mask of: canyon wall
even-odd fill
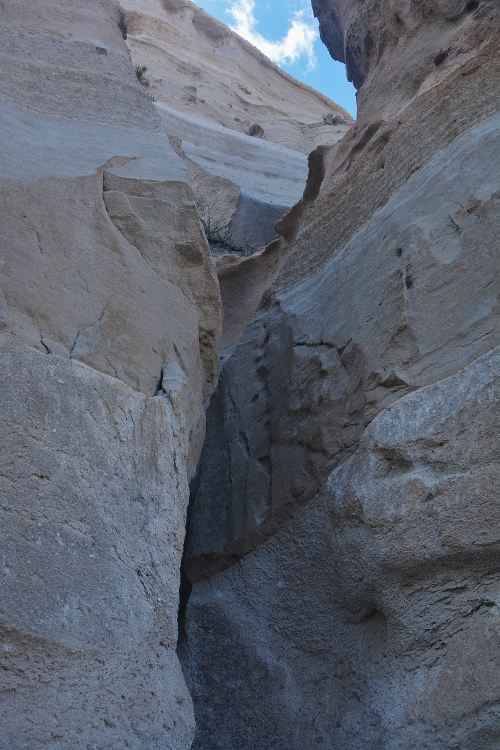
[[[229,237],[222,251],[231,246],[248,255],[277,236],[273,228],[276,221],[301,198],[307,176],[307,155],[318,145],[339,142],[352,119],[348,113],[328,98],[289,76],[256,49],[220,22],[188,0],[123,0],[128,43],[134,64],[147,67],[145,82],[172,143],[185,162],[203,219],[210,226],[212,238]],[[323,119],[329,112],[331,125]]]
[[[155,108],[137,79],[124,38],[123,9],[113,0],[29,2],[0,3],[2,36],[0,222],[1,252],[0,335],[2,354],[1,425],[1,622],[0,746],[2,750],[90,748],[189,749],[194,731],[193,705],[176,656],[178,596],[189,482],[196,466],[206,430],[202,403],[211,391],[217,371],[221,305],[215,268],[199,220],[185,165],[172,149]]]
[[[500,518],[498,373],[500,364],[498,315],[500,11],[496,0],[312,0],[323,41],[358,89],[358,121],[329,100],[286,75],[245,41],[187,0],[52,0],[48,3],[0,1],[2,43],[0,204],[1,484],[0,750],[56,750],[100,748],[147,750],[301,750],[318,747],[352,750],[497,750],[500,742]],[[187,514],[189,519],[178,634],[179,583]],[[215,261],[198,217],[204,218]],[[146,81],[133,69],[146,64]]]
[[[494,750],[500,745],[500,538],[498,408],[499,339],[498,288],[500,136],[500,9],[494,0],[429,2],[313,0],[322,36],[333,56],[346,62],[348,75],[358,88],[359,117],[339,144],[316,151],[304,197],[278,224],[283,265],[223,368],[208,411],[208,430],[197,479],[184,566],[193,587],[187,604],[180,653],[195,706],[197,730],[193,748],[235,750],[326,748],[404,750],[445,749]]]

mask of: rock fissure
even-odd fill
[[[478,10],[463,3],[445,2],[431,15],[424,2],[390,9],[373,0],[359,7],[341,0],[313,2],[323,38],[335,58],[348,60],[349,74],[359,87],[360,118],[338,147],[321,150],[322,176],[307,212],[297,206],[276,225],[287,253],[255,316],[225,357],[207,415],[208,428],[183,564],[193,586],[185,613],[182,661],[194,701],[198,725],[193,748],[299,748],[316,746],[353,748],[495,747],[499,739],[495,707],[488,699],[499,683],[498,641],[484,618],[495,618],[494,597],[480,593],[499,589],[491,564],[500,540],[490,521],[498,512],[498,443],[492,431],[498,415],[498,332],[498,315],[482,301],[499,290],[495,271],[486,258],[499,252],[500,228],[492,214],[482,214],[480,236],[463,229],[463,208],[470,195],[478,195],[488,128],[498,143],[498,121],[485,96],[473,121],[458,123],[452,107],[460,107],[464,66],[477,76],[479,58],[499,62],[492,48],[498,33],[461,25],[463,16]],[[270,513],[262,523],[257,509],[266,492],[257,483],[257,467],[263,456],[271,479]],[[417,73],[399,43],[402,30],[418,49]],[[462,689],[486,673],[489,687]],[[468,655],[472,636],[482,644],[472,663]],[[466,62],[454,53],[460,44],[474,51]],[[480,195],[495,192],[492,170]],[[212,662],[218,663],[217,694],[213,692]],[[467,142],[475,155],[458,156]]]
[[[499,743],[499,412],[498,225],[500,10],[495,0],[363,0],[312,0],[321,38],[358,88],[356,123],[336,103],[289,77],[258,51],[188,0],[55,0],[43,5],[13,0],[0,4],[4,150],[0,180],[2,431],[0,458],[2,700],[0,704],[0,747],[60,750],[105,747],[136,750],[298,750],[317,747],[359,750],[495,749]]]

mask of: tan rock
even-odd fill
[[[495,0],[440,0],[433,2],[418,0],[407,3],[396,0],[382,4],[377,0],[365,2],[346,0],[312,0],[313,11],[318,18],[322,38],[334,59],[346,63],[347,76],[359,90],[357,104],[360,117],[375,122],[389,119],[407,107],[409,103],[442,83],[454,73],[468,71],[470,62],[480,53],[485,58],[494,57],[498,7]]]
[[[189,0],[123,0],[122,5],[126,13],[127,39],[134,62],[147,66],[153,94],[159,103],[164,103],[177,112],[245,134],[256,123],[264,130],[266,139],[295,151],[307,154],[320,143],[338,141],[338,134],[330,127],[324,127],[320,135],[311,125],[322,123],[324,114],[329,111],[351,122],[351,117],[346,111],[327,97],[288,75],[254,47]]]
[[[192,706],[176,654],[179,578],[190,476],[194,473],[204,435],[203,399],[209,394],[217,372],[221,309],[216,271],[201,229],[185,166],[169,144],[156,111],[138,81],[123,36],[123,11],[112,1],[29,3],[13,0],[0,8],[2,39],[0,210],[1,263],[0,326],[2,339],[1,598],[2,683],[0,746],[9,750],[105,747],[188,750],[194,730]]]
[[[211,391],[218,365],[215,345],[220,329],[217,277],[199,224],[196,206],[183,163],[171,149],[153,107],[141,91],[125,48],[112,49],[108,37],[117,30],[115,18],[105,15],[100,37],[86,43],[71,39],[88,31],[78,15],[68,14],[65,28],[52,5],[44,22],[63,29],[57,42],[50,42],[50,36],[23,34],[20,28],[23,10],[6,27],[17,47],[4,45],[6,71],[14,68],[13,56],[23,44],[32,48],[30,69],[11,91],[13,75],[6,75],[3,135],[10,144],[1,168],[4,181],[2,196],[3,289],[13,332],[30,345],[46,351],[41,339],[57,341],[74,356],[152,396],[157,391],[163,365],[176,359],[189,375],[187,406],[195,456],[203,439],[201,400]],[[89,107],[70,90],[63,93],[54,78],[68,68],[75,71],[76,86],[88,86]],[[124,86],[103,107],[98,94],[114,74],[114,87]],[[55,43],[60,51],[49,75],[46,68]],[[36,105],[29,94],[37,85],[43,96]],[[109,47],[107,56],[97,54],[95,40]],[[96,77],[92,85],[84,82],[91,72]],[[124,109],[128,95],[133,116]]]
[[[319,144],[333,144],[341,139],[352,119],[345,111],[329,99],[289,76],[251,45],[188,0],[123,0],[127,30],[127,40],[134,63],[147,67],[151,92],[169,137],[180,140],[176,152],[185,159],[204,222],[210,217],[228,238],[227,246],[248,255],[276,238],[273,224],[301,198],[307,176],[306,155]],[[335,124],[324,123],[325,110],[338,117]]]

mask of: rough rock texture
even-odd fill
[[[392,0],[382,3],[377,0],[312,0],[313,11],[318,18],[321,36],[333,58],[346,63],[347,76],[359,91],[357,99],[358,115],[364,115],[369,108],[371,120],[387,119],[414,98],[424,93],[449,76],[453,69],[469,69],[469,63],[488,48],[495,54],[495,44],[490,45],[498,20],[495,0]]]
[[[462,748],[495,750],[500,740],[498,701],[500,690],[500,593],[498,548],[500,543],[500,481],[498,439],[500,350],[496,349],[454,375],[404,397],[373,420],[362,436],[356,454],[331,474],[318,496],[249,557],[209,581],[195,585],[188,607],[186,654],[183,659],[195,707],[198,730],[194,748],[323,748],[406,749]]]
[[[343,135],[352,119],[345,111],[329,99],[287,75],[256,49],[221,23],[188,0],[123,0],[128,43],[134,63],[147,66],[148,91],[157,101],[157,108],[169,137],[178,141],[178,153],[184,158],[203,218],[229,232],[233,245],[248,254],[275,237],[274,224],[301,197],[307,177],[306,155],[319,144],[335,144]],[[324,118],[328,113],[333,124],[325,123]],[[341,121],[333,123],[333,116]]]
[[[203,401],[211,390],[217,370],[221,309],[216,272],[199,221],[185,166],[169,144],[156,111],[137,80],[123,36],[123,11],[115,1],[30,3],[11,0],[0,5],[2,80],[0,86],[2,161],[0,166],[1,258],[0,330],[2,342],[1,593],[1,649],[0,748],[7,750],[87,748],[189,748],[194,728],[191,701],[175,654],[179,577],[189,480],[195,468],[204,437]]]
[[[254,124],[260,125],[269,141],[306,154],[326,138],[337,141],[336,128],[324,124],[323,117],[327,112],[351,120],[347,112],[327,97],[293,78],[279,68],[258,50],[189,0],[124,0],[122,5],[126,12],[127,40],[135,60],[148,66],[149,88],[159,102],[164,102],[177,113],[189,115],[206,123],[213,123],[246,135]],[[323,133],[317,134],[317,126],[321,121]]]
[[[208,432],[191,519],[185,570],[195,584],[186,609],[186,637],[181,651],[197,713],[195,748],[287,748],[479,749],[500,747],[498,423],[499,292],[499,50],[500,10],[497,3],[349,2],[315,2],[324,38],[336,56],[358,60],[360,118],[338,145],[317,152],[305,197],[278,225],[284,264],[223,369],[209,411]]]
[[[186,437],[181,392],[172,391],[178,402],[176,409],[165,394],[149,397],[74,359],[42,354],[15,343],[6,343],[2,348],[2,584],[1,659],[2,663],[0,747],[4,750],[105,747],[122,748],[189,748],[193,730],[192,704],[176,656],[179,563],[182,553],[187,496]]]
[[[251,549],[257,536],[268,533],[292,508],[314,496],[335,465],[355,449],[365,426],[376,414],[407,391],[449,375],[499,342],[497,246],[500,233],[497,179],[500,167],[498,144],[500,116],[475,127],[417,171],[374,217],[315,275],[274,299],[271,310],[258,318],[246,329],[236,353],[227,363],[212,401],[197,502],[200,509],[194,518],[189,545],[197,557],[215,553],[214,564],[221,549],[230,561],[247,537]],[[216,483],[212,479],[220,472],[226,472]]]

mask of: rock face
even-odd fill
[[[1,750],[162,749],[194,750],[301,750],[318,747],[352,750],[496,750],[500,745],[500,483],[498,435],[500,347],[498,318],[500,9],[495,1],[313,0],[323,39],[358,88],[359,120],[349,125],[338,107],[280,72],[258,52],[187,0],[56,0],[46,3],[0,2],[2,37],[0,208],[0,344],[3,378],[1,396]],[[244,251],[216,258],[227,319],[221,340],[222,307],[216,267],[197,215],[205,200],[205,224],[236,237]],[[179,583],[190,479],[196,474],[184,566],[193,591],[182,603],[181,636],[178,644]],[[222,341],[224,363],[209,407],[207,440],[196,472],[205,432],[204,402],[213,391]],[[141,85],[133,65],[148,65],[149,86]],[[281,237],[245,257],[270,237],[277,217],[289,209],[275,226]]]
[[[362,435],[357,452],[330,475],[318,495],[254,553],[213,579],[195,585],[188,607],[187,651],[188,681],[195,704],[198,732],[195,748],[335,747],[356,748],[496,748],[498,744],[498,697],[500,686],[498,619],[498,560],[499,530],[498,413],[500,353],[498,349],[448,378],[407,395],[376,417]]]
[[[186,164],[203,219],[212,226],[212,237],[230,235],[229,244],[248,254],[267,243],[275,236],[274,223],[301,198],[307,176],[307,154],[318,145],[337,143],[344,134],[352,118],[334,102],[287,75],[257,50],[221,23],[187,0],[123,0],[127,37],[133,60],[138,65],[147,66],[148,90],[157,102],[157,108],[165,128]],[[329,125],[323,118],[330,113]]]
[[[498,310],[499,186],[499,8],[496,2],[350,2],[318,0],[313,4],[331,54],[348,62],[348,72],[358,87],[359,119],[339,144],[317,152],[304,198],[278,225],[283,266],[221,373],[208,413],[208,430],[191,518],[185,569],[194,584],[187,607],[182,659],[195,705],[198,728],[193,748],[324,748],[370,749],[498,748],[500,741],[500,584],[498,400],[499,340]]]
[[[185,166],[170,146],[156,111],[137,80],[123,36],[124,12],[114,1],[29,3],[13,0],[0,6],[2,33],[1,133],[4,146],[0,177],[2,254],[0,312],[2,360],[2,456],[1,655],[0,748],[7,750],[39,748],[189,748],[194,728],[191,700],[176,656],[178,593],[189,479],[194,471],[204,437],[203,401],[212,389],[218,365],[221,308],[216,272],[199,221]]]

